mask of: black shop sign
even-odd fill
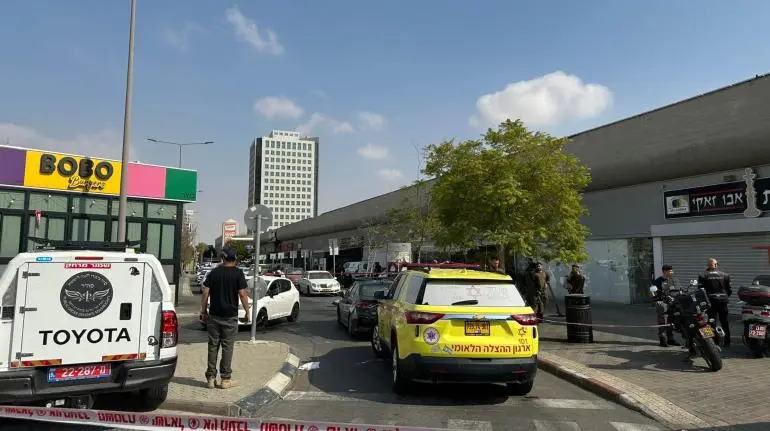
[[[104,190],[107,181],[114,175],[114,167],[110,162],[104,161],[96,163],[92,160],[87,158],[81,158],[79,162],[75,157],[65,156],[57,160],[57,157],[52,154],[42,154],[40,160],[39,173],[43,175],[52,175],[56,173],[63,177],[68,179],[68,189],[73,190],[79,189],[84,191],[95,190]]]
[[[758,179],[752,169],[747,168],[742,176],[744,181],[739,181],[678,190],[672,190],[664,192],[664,207],[666,219],[739,214],[749,218],[759,217],[763,212],[770,211],[770,178]]]

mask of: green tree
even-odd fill
[[[431,203],[429,185],[427,181],[422,180],[403,188],[403,198],[399,206],[390,210],[388,214],[388,224],[391,228],[393,239],[412,243],[412,253],[420,260],[422,248],[428,240],[435,237],[439,230],[439,222],[434,213]]]
[[[228,246],[234,251],[235,251],[238,261],[242,261],[250,257],[250,253],[248,251],[244,242],[238,241],[232,241],[232,240],[228,242]]]
[[[188,229],[187,226],[183,226],[181,234],[181,259],[182,267],[188,269],[194,264],[195,254],[195,247],[193,243],[196,233],[194,226]]]
[[[545,133],[530,131],[519,121],[506,120],[496,130],[490,129],[479,139],[456,143],[452,140],[428,147],[425,173],[437,178],[431,190],[431,204],[441,227],[435,238],[440,245],[470,247],[485,242],[496,244],[505,251],[562,263],[585,261],[584,242],[590,232],[579,220],[587,211],[582,202],[582,192],[590,183],[590,171],[574,156],[563,151],[569,138],[557,138]]]

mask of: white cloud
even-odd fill
[[[377,113],[365,111],[358,112],[359,125],[362,130],[378,131],[384,129],[387,123],[386,118],[382,115]]]
[[[380,169],[376,174],[382,179],[388,181],[394,181],[404,176],[403,175],[402,172],[396,169]]]
[[[365,146],[358,149],[357,154],[361,157],[368,160],[379,160],[387,158],[389,156],[389,152],[388,148],[375,145],[370,143]]]
[[[313,113],[307,122],[296,127],[296,130],[305,136],[310,136],[311,132],[319,127],[328,128],[332,133],[339,134],[353,133],[355,130],[353,126],[348,122],[344,121],[340,121],[321,113]]]
[[[30,127],[11,123],[0,123],[0,143],[4,144],[7,142],[13,146],[50,151],[101,158],[120,160],[122,155],[122,135],[114,130],[105,128],[99,131],[87,133],[81,133],[67,139],[54,138],[46,135]],[[132,161],[137,160],[135,146],[132,146],[130,157]]]
[[[476,103],[477,114],[471,117],[469,121],[473,127],[494,127],[507,119],[520,119],[528,126],[546,126],[555,125],[568,120],[578,120],[596,117],[609,108],[612,102],[612,92],[606,87],[599,84],[585,84],[579,77],[558,71],[527,81],[521,81],[507,85],[503,90],[481,96]]]
[[[206,33],[207,31],[201,26],[195,23],[188,23],[180,30],[175,30],[168,28],[164,30],[163,37],[165,42],[169,45],[181,51],[188,51],[190,46],[189,47],[190,38],[192,33]]]
[[[258,53],[262,53],[274,55],[281,55],[285,50],[278,40],[277,34],[272,29],[265,29],[261,35],[259,28],[254,20],[248,18],[242,14],[237,5],[225,10],[226,19],[233,29],[237,38],[243,42],[247,43],[253,47]]]
[[[261,99],[254,103],[254,110],[263,116],[269,119],[282,118],[286,118],[297,119],[304,114],[304,109],[298,105],[292,100],[282,96],[269,96]]]

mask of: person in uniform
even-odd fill
[[[544,271],[541,263],[536,263],[532,271],[528,273],[527,282],[527,299],[529,306],[533,308],[539,320],[542,319],[548,300],[548,285],[550,282],[550,276]]]
[[[674,277],[673,267],[670,265],[662,265],[662,275],[653,281],[653,285],[658,289],[655,296],[655,305],[658,325],[668,325],[658,327],[660,343],[661,347],[676,346],[681,346],[675,339],[673,328],[670,324],[669,320],[668,305],[664,300],[672,291],[679,291],[680,289]]]
[[[728,308],[729,298],[732,294],[732,288],[730,284],[730,275],[720,270],[718,261],[713,257],[708,259],[707,268],[705,272],[699,276],[698,284],[704,288],[710,299],[711,305],[711,313],[714,313],[718,318],[725,335],[724,346],[730,347],[731,335],[728,314]]]

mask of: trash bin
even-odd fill
[[[590,296],[583,294],[567,294],[565,297],[566,319],[567,325],[567,341],[570,343],[593,343],[592,320],[590,301]]]

